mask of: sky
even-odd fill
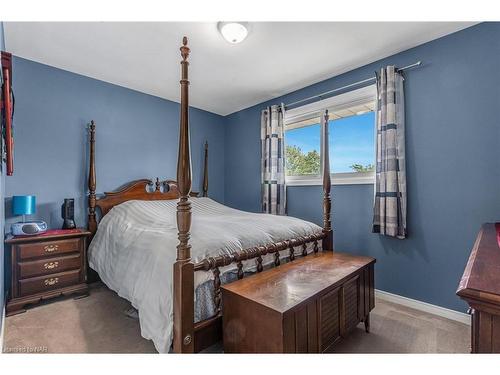
[[[365,114],[349,117],[329,122],[330,167],[331,173],[348,172],[354,172],[349,166],[353,164],[360,164],[364,166],[370,164],[374,164],[374,112],[370,112]],[[302,151],[306,153],[315,149],[319,152],[320,148],[320,124],[310,126],[286,131],[285,139],[286,145],[295,145],[301,148]]]

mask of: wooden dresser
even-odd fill
[[[478,235],[456,293],[469,304],[472,316],[471,353],[500,353],[500,224],[487,223],[483,225]]]
[[[77,233],[70,233],[24,237],[9,238],[4,242],[11,247],[11,282],[9,298],[6,309],[7,316],[17,314],[25,311],[24,307],[29,304],[36,303],[42,300],[63,295],[75,293],[85,296],[88,292],[86,281],[86,238],[91,234],[87,230],[82,230]]]
[[[304,257],[258,274],[222,286],[223,302],[223,330],[224,352],[232,353],[318,353],[331,351],[335,343],[346,335],[362,321],[369,332],[369,313],[374,307],[374,267],[375,259],[327,251]]]

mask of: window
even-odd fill
[[[333,184],[349,184],[374,183],[375,155],[375,136],[374,132],[375,118],[374,110],[375,102],[375,86],[370,86],[287,111],[285,116],[285,151],[287,184],[294,185],[313,185],[322,183],[321,148],[321,140],[322,134],[320,122],[320,117],[325,109],[329,109],[329,144],[330,170]]]
[[[321,174],[320,150],[321,138],[321,128],[318,117],[317,119],[298,122],[290,126],[286,126],[285,135],[285,150],[286,172],[286,176],[316,176]]]

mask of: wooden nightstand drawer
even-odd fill
[[[68,253],[75,252],[80,252],[80,247],[81,241],[77,238],[63,240],[32,243],[28,243],[19,245],[20,252],[19,257],[21,260],[45,256],[51,256]]]
[[[82,260],[80,254],[76,253],[77,254],[58,257],[53,257],[44,259],[29,261],[23,261],[18,264],[19,270],[19,278],[22,279],[40,275],[45,275],[62,272],[64,271],[78,269],[82,266]]]
[[[59,273],[49,275],[30,278],[29,279],[19,280],[20,295],[23,296],[60,288],[70,285],[78,283],[80,278],[80,269]]]

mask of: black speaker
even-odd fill
[[[62,229],[72,229],[76,228],[76,225],[74,219],[74,199],[70,198],[71,199],[64,199],[64,202],[62,206],[62,217],[64,220],[63,224]]]

